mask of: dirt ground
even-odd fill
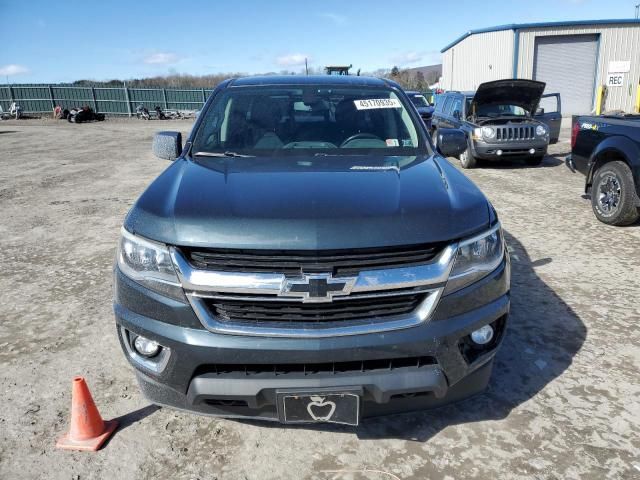
[[[528,168],[515,163],[465,172],[480,186],[497,208],[508,236],[513,262],[511,324],[487,393],[467,401],[433,411],[368,420],[357,429],[337,427],[300,428],[202,417],[151,406],[142,397],[116,339],[112,309],[112,262],[122,220],[135,199],[167,163],[153,157],[150,150],[152,134],[157,129],[179,129],[186,133],[192,124],[188,121],[150,122],[124,120],[82,125],[40,120],[0,122],[0,244],[2,248],[0,328],[0,479],[75,479],[106,478],[383,480],[394,479],[640,479],[640,226],[613,228],[597,222],[583,193],[583,177],[571,173],[561,162],[570,147],[565,139],[551,148],[552,153],[539,168]],[[102,451],[92,454],[55,450],[55,441],[68,427],[71,380],[76,374],[85,376],[104,418],[120,417],[120,428]]]

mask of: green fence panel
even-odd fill
[[[201,109],[204,103],[201,89],[194,90],[176,89],[166,89],[168,108],[172,109],[187,110],[197,110]]]
[[[164,109],[185,110],[200,110],[213,90],[209,89],[151,88],[97,87],[78,86],[59,84],[54,85],[42,84],[5,85],[0,87],[0,105],[6,112],[9,108],[10,104],[14,99],[20,105],[25,113],[46,113],[51,112],[55,104],[68,109],[87,105],[99,112],[108,114],[121,115],[135,114],[136,107],[141,104],[152,111],[156,105]]]
[[[3,111],[8,111],[11,102],[11,98],[10,91],[9,87],[3,86],[1,87],[0,88],[0,106],[2,107]]]
[[[64,109],[78,108],[87,105],[94,109],[93,99],[90,87],[76,87],[56,86],[52,86],[51,90],[53,94],[55,105],[59,105]]]
[[[127,106],[126,93],[124,88],[115,88],[95,87],[94,89],[98,111],[102,113],[113,114],[120,114],[127,115],[128,111]]]
[[[131,104],[131,109],[133,113],[139,105],[142,105],[151,111],[157,106],[164,108],[164,98],[162,89],[129,89],[129,93]]]

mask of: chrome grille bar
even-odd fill
[[[407,328],[418,325],[426,321],[433,311],[444,289],[455,259],[457,244],[446,246],[430,263],[403,267],[362,271],[358,274],[348,295],[332,298],[338,305],[352,300],[397,296],[422,295],[422,300],[412,312],[373,318],[319,322],[255,322],[218,318],[207,305],[211,299],[269,303],[275,301],[300,302],[305,300],[293,296],[289,297],[282,291],[288,277],[278,273],[223,272],[197,269],[192,266],[178,249],[172,247],[171,254],[174,265],[191,306],[205,328],[216,333],[239,335],[302,338],[316,338],[374,333]]]

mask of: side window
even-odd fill
[[[452,98],[451,96],[447,96],[442,108],[442,113],[445,115],[449,115],[450,111],[450,107],[452,102]]]
[[[461,118],[462,114],[462,98],[458,96],[457,96],[453,99],[451,108],[450,115],[459,118]]]
[[[548,96],[543,96],[540,101],[538,108],[544,110],[544,113],[559,113],[558,97],[555,95],[550,95]]]

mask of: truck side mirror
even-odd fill
[[[159,158],[172,161],[179,157],[182,152],[182,136],[180,132],[170,131],[163,131],[155,133],[152,145],[152,150],[155,156]]]
[[[446,157],[456,157],[463,153],[468,148],[466,134],[460,130],[456,129],[438,129],[437,138],[437,144],[439,152]]]
[[[539,108],[537,109],[535,114],[538,115],[543,115],[545,112],[544,108]]]

